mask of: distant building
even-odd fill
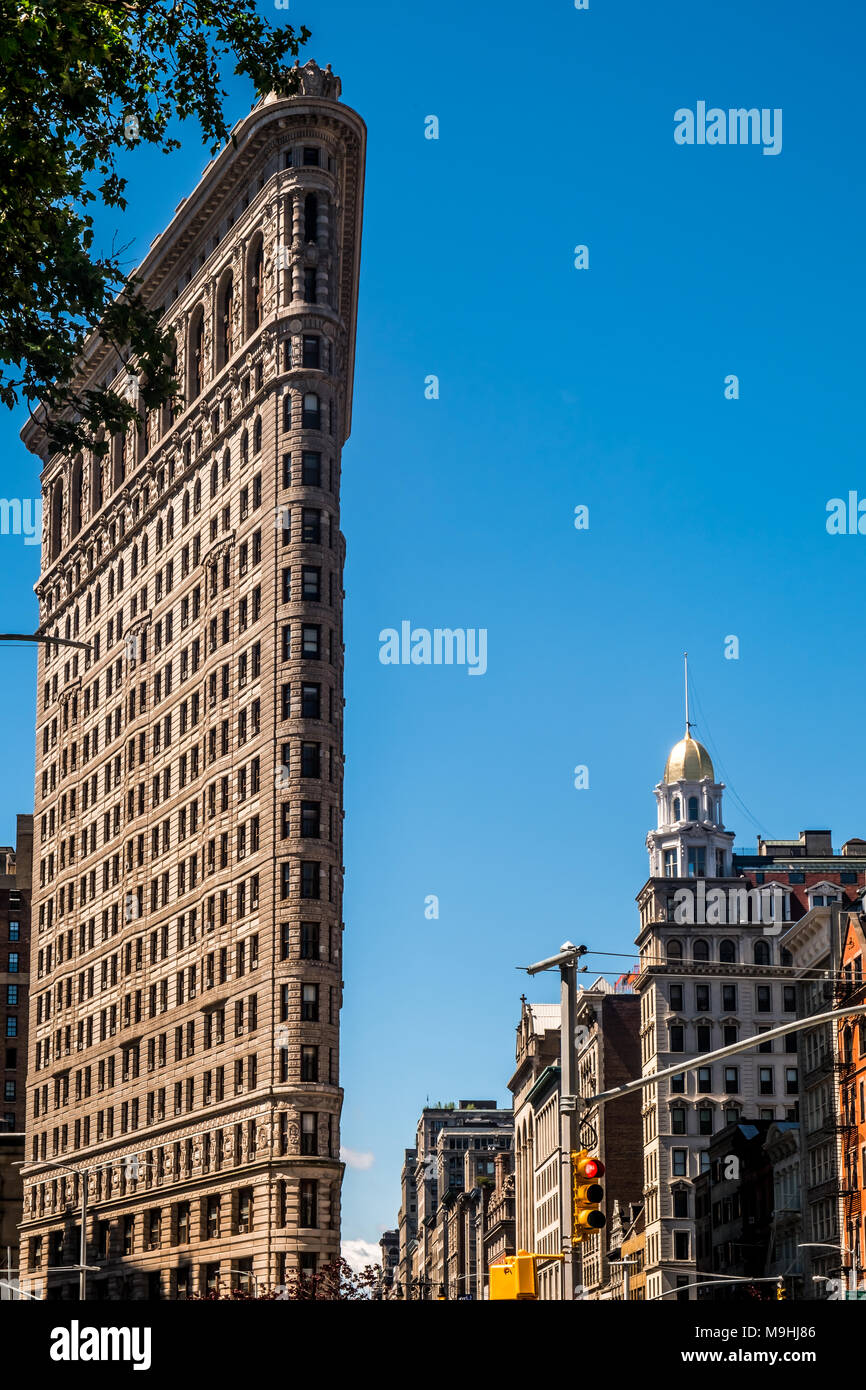
[[[483,1240],[486,1205],[495,1182],[495,1160],[498,1154],[511,1151],[513,1143],[513,1114],[511,1110],[499,1110],[493,1102],[460,1102],[460,1107],[437,1134],[437,1156],[439,1201],[434,1240],[432,1244],[433,1266],[432,1283],[447,1300],[483,1298],[486,1275]]]
[[[639,997],[631,991],[631,976],[623,976],[614,985],[601,977],[577,995],[575,1020],[578,1039],[576,1065],[578,1095],[587,1097],[632,1081],[641,1074]],[[606,1196],[602,1208],[609,1220],[614,1201],[628,1205],[642,1203],[643,1174],[642,1097],[637,1091],[602,1106],[590,1106],[581,1119],[579,1145],[600,1158],[605,1167],[602,1182]],[[604,1228],[597,1232],[588,1232],[579,1245],[580,1282],[584,1290],[583,1297],[600,1298],[608,1285],[608,1231]]]
[[[19,1259],[18,1226],[23,1217],[23,1185],[21,1165],[25,1157],[26,1073],[28,1034],[28,989],[30,966],[30,923],[33,816],[18,815],[15,847],[0,847],[0,1034],[3,1050],[3,1094],[0,1115],[0,1281],[0,1301],[15,1297],[8,1284],[16,1284]]]
[[[514,1152],[498,1152],[494,1159],[494,1180],[492,1189],[485,1192],[486,1202],[483,1230],[483,1242],[485,1281],[489,1288],[489,1270],[491,1265],[516,1251],[515,1232],[515,1195]]]
[[[711,1280],[712,1276],[738,1276],[743,1280],[765,1277],[773,1208],[772,1164],[765,1149],[765,1143],[772,1121],[744,1121],[725,1126],[714,1136],[707,1150],[708,1165],[694,1183],[696,1272],[692,1281]],[[715,1283],[695,1296],[712,1301],[739,1301],[754,1297],[754,1290],[763,1290],[762,1297],[770,1297],[767,1284]]]
[[[798,1298],[813,1296],[804,1288],[800,1272],[802,1255],[809,1252],[801,1249],[802,1233],[802,1165],[801,1152],[802,1122],[779,1121],[771,1124],[767,1133],[764,1148],[771,1167],[773,1202],[766,1263],[766,1275],[784,1276],[789,1283],[789,1295]]]
[[[379,1243],[381,1252],[381,1297],[390,1298],[394,1289],[395,1275],[399,1259],[399,1230],[391,1230],[383,1233]]]
[[[614,1198],[610,1208],[606,1233],[609,1276],[607,1286],[600,1294],[600,1298],[613,1301],[625,1301],[628,1289],[628,1301],[643,1301],[645,1294],[644,1258],[645,1252],[645,1230],[643,1201],[620,1203],[619,1199]]]
[[[556,1004],[530,1004],[523,996],[516,1040],[516,1070],[507,1084],[513,1096],[515,1171],[515,1248],[553,1256],[561,1252],[561,1150],[559,1106],[560,1086],[560,1006]],[[538,1260],[538,1297],[544,1301],[562,1298],[562,1260]]]
[[[401,1202],[398,1220],[398,1260],[395,1275],[395,1292],[399,1289],[399,1296],[408,1298],[411,1279],[411,1255],[416,1245],[417,1237],[417,1194],[415,1172],[418,1152],[413,1148],[404,1150],[404,1159],[401,1170]]]
[[[407,1150],[403,1167],[398,1280],[403,1297],[426,1300],[484,1297],[485,1282],[484,1235],[487,1205],[496,1185],[496,1156],[511,1152],[513,1141],[513,1111],[499,1109],[491,1099],[454,1102],[424,1109],[417,1124],[415,1150]],[[414,1228],[410,1207],[417,1206]]]

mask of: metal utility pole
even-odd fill
[[[560,1209],[561,1249],[564,1255],[563,1270],[563,1301],[573,1301],[579,1282],[577,1244],[573,1242],[572,1179],[571,1153],[580,1148],[577,1090],[575,1038],[576,1020],[576,984],[577,962],[588,948],[565,942],[557,955],[525,968],[529,976],[559,965],[561,982],[560,1058],[561,1072],[560,1117],[561,1169],[560,1174]]]

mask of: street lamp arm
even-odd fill
[[[38,633],[34,634],[12,634],[0,634],[0,642],[6,641],[13,642],[27,642],[40,644],[64,646],[84,650],[88,652],[92,651],[92,644],[72,639],[56,637]]]
[[[753,1284],[768,1282],[779,1286],[779,1276],[761,1276],[752,1278],[745,1276],[723,1276],[710,1280],[697,1281],[674,1288],[668,1289],[645,1301],[659,1301],[672,1294],[678,1294],[687,1289],[702,1288],[733,1283],[734,1282]]]

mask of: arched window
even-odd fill
[[[688,800],[688,820],[693,822],[699,820],[699,809],[698,798],[692,795]]]
[[[52,494],[51,509],[50,556],[53,561],[59,555],[62,543],[63,491],[62,479],[58,479],[55,483]]]
[[[669,939],[666,943],[666,955],[669,960],[682,960],[683,955],[682,944],[678,939]]]
[[[710,957],[708,941],[702,939],[698,939],[694,941],[693,950],[693,959],[696,961],[709,961]]]
[[[248,302],[249,306],[248,315],[249,332],[255,331],[262,324],[264,313],[264,254],[262,241],[259,239],[252,251],[249,261]]]
[[[231,459],[230,450],[227,448],[223,456],[222,469],[222,479],[224,484],[230,482],[231,470]]]
[[[255,419],[253,430],[253,454],[260,452],[262,445],[262,421],[260,416]]]
[[[66,639],[69,640],[71,637],[71,617],[67,616],[65,620],[64,634]]]
[[[124,585],[124,563],[122,557],[118,563],[117,580],[118,593],[122,592]]]
[[[205,370],[205,336],[204,311],[201,306],[194,313],[190,328],[189,349],[190,370],[188,374],[189,382],[188,387],[190,400],[195,399],[201,392],[204,386]]]
[[[220,296],[219,313],[218,365],[223,366],[231,357],[234,351],[233,332],[233,316],[234,296],[233,277],[231,271],[229,271]]]
[[[249,439],[248,432],[244,429],[241,439],[241,463],[246,464],[249,459]]]
[[[156,532],[156,548],[157,552],[161,551],[163,547],[164,535],[164,530],[162,521],[161,519],[157,521]]]
[[[193,513],[197,515],[201,508],[201,482],[199,478],[195,483],[193,495]]]
[[[169,541],[173,539],[174,535],[174,516],[173,507],[169,507],[166,517],[166,536]]]
[[[108,598],[110,603],[114,597],[115,582],[113,569],[108,574]]]
[[[146,531],[142,536],[141,559],[142,567],[146,566],[148,561],[148,537]]]
[[[304,242],[315,244],[318,238],[318,196],[314,193],[308,193],[304,201]]]
[[[92,595],[88,592],[86,602],[86,622],[88,623],[92,620],[93,610]]]
[[[79,633],[80,623],[80,615],[79,608],[77,604],[74,612],[73,635],[77,637]]]
[[[219,477],[218,470],[218,466],[215,462],[211,467],[210,482],[210,498],[212,499],[216,496],[218,489]]]
[[[82,498],[83,464],[82,458],[79,454],[75,459],[72,466],[70,494],[70,538],[74,537],[80,531],[82,523]]]
[[[138,549],[137,545],[134,544],[131,555],[131,570],[133,578],[137,577],[138,573],[139,560]]]
[[[736,946],[734,941],[730,939],[723,939],[720,944],[719,958],[721,963],[736,963],[737,957]]]
[[[98,616],[101,610],[101,587],[98,583],[95,590],[95,615]]]
[[[92,518],[101,507],[103,502],[103,473],[102,460],[94,455],[91,459],[90,491],[91,497],[90,514]]]
[[[283,398],[283,431],[287,432],[291,429],[292,423],[292,402],[291,393],[287,391]]]
[[[184,492],[182,507],[182,521],[184,526],[190,521],[190,496],[188,490]]]
[[[758,940],[754,942],[753,957],[755,965],[769,965],[771,962],[771,954],[769,944],[764,940]]]
[[[124,481],[126,476],[127,448],[127,435],[124,431],[121,435],[115,436],[114,447],[113,489],[117,489]]]
[[[673,803],[673,821],[678,822],[681,818],[681,803],[679,797],[675,797]]]

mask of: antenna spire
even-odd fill
[[[688,674],[688,654],[686,650],[684,653],[684,669],[685,691],[685,710],[686,738],[690,738],[691,723],[689,719],[689,697]]]

